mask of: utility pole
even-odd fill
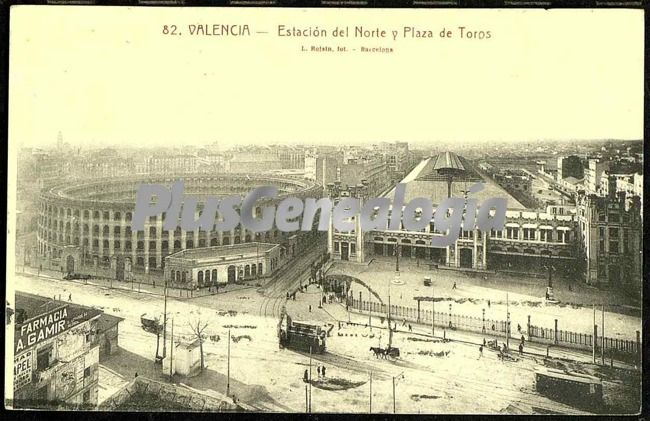
[[[596,315],[595,304],[592,304],[593,312],[593,332],[594,332],[593,337],[592,356],[593,362],[595,365],[596,361],[596,348],[597,334]]]
[[[310,348],[309,369],[309,407],[308,412],[311,413],[312,409],[312,347],[310,344]]]
[[[604,327],[605,318],[604,303],[602,306],[602,315],[601,326],[602,324],[601,331],[602,342],[601,351],[602,363],[604,366],[605,362],[605,350],[604,352],[605,346],[605,325]]]
[[[393,400],[393,413],[396,413],[396,405],[395,388],[395,376],[392,377],[392,382]]]
[[[507,312],[506,329],[506,346],[507,350],[509,350],[509,346],[510,326],[510,322],[509,305],[508,292],[506,295]]]
[[[372,294],[369,286],[368,290],[368,294],[369,300],[368,299],[369,305],[369,310],[368,308],[369,315],[368,313],[369,319],[369,325],[371,333],[372,331],[372,309],[371,300]]]
[[[435,303],[434,292],[433,281],[431,282],[432,288],[432,320],[431,324],[432,332],[432,336],[435,336]]]
[[[174,338],[174,332],[173,334],[174,326],[174,321],[172,317],[171,333],[170,350],[170,372],[169,370],[170,378],[170,382],[172,382],[173,376],[173,356],[174,342],[173,344]]]
[[[388,349],[390,349],[392,345],[392,335],[393,333],[391,323],[391,308],[390,287],[390,279],[389,281],[388,302],[388,322],[389,336]]]
[[[229,396],[230,382],[230,349],[231,333],[231,329],[229,329],[228,332],[228,336],[227,357],[227,385],[226,396]]]
[[[167,311],[167,279],[165,279],[164,294],[164,304],[163,325],[163,353],[162,357],[165,358],[166,356],[166,333]]]
[[[370,384],[369,402],[369,413],[372,413],[372,370],[370,373],[370,379],[369,386]]]

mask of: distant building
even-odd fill
[[[575,155],[571,155],[566,157],[559,157],[557,160],[557,172],[556,176],[559,183],[563,178],[572,177],[576,179],[582,179],[584,176],[584,165],[581,159]]]
[[[197,171],[197,157],[193,155],[180,154],[178,155],[156,154],[147,159],[145,163],[145,173],[150,174],[163,174],[186,173],[192,173]]]
[[[98,402],[99,346],[97,324],[102,312],[96,309],[53,299],[25,293],[17,292],[15,297],[14,374],[14,407],[95,407]]]
[[[585,189],[587,193],[592,194],[600,194],[601,184],[602,179],[604,172],[609,169],[609,163],[600,159],[588,159],[588,166],[585,170]]]
[[[640,286],[641,276],[642,227],[640,198],[636,196],[627,200],[625,192],[619,192],[618,195],[611,194],[606,197],[600,197],[593,194],[579,194],[577,202],[577,212],[581,257],[585,272],[586,282],[593,285],[630,286]]]

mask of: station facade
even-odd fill
[[[642,249],[640,200],[609,197],[602,198],[582,193],[577,194],[576,205],[550,205],[542,210],[527,209],[492,181],[482,177],[466,160],[452,153],[447,152],[423,161],[402,182],[407,185],[405,203],[418,196],[431,199],[434,207],[447,197],[468,197],[468,186],[479,181],[486,185],[485,191],[471,197],[478,199],[478,205],[489,197],[503,197],[507,199],[508,207],[504,229],[499,231],[493,230],[485,235],[478,229],[465,230],[461,227],[458,239],[451,246],[436,248],[431,245],[431,237],[445,235],[436,230],[433,221],[421,231],[397,230],[375,230],[362,232],[357,218],[355,231],[339,232],[331,226],[328,232],[328,250],[333,259],[360,262],[366,262],[376,256],[398,256],[403,259],[416,259],[441,267],[480,271],[538,272],[552,277],[552,271],[575,277],[593,285],[640,285],[641,279],[640,253]],[[361,198],[362,204],[367,198],[362,188],[330,185],[328,190],[333,201],[350,196]]]

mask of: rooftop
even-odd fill
[[[104,332],[109,329],[113,327],[125,319],[120,317],[104,313],[102,313],[97,323],[97,328],[100,332]]]
[[[280,246],[276,244],[255,242],[246,243],[198,248],[182,250],[169,256],[171,258],[175,258],[193,260],[209,259],[213,258],[238,256],[253,253],[264,253]]]
[[[492,180],[484,177],[463,158],[453,153],[442,153],[436,156],[423,160],[400,182],[406,184],[405,203],[415,198],[422,197],[431,199],[434,206],[439,204],[448,197],[447,175],[452,171],[451,196],[463,198],[467,189],[477,182],[481,182],[485,185],[482,191],[470,195],[471,198],[477,199],[479,204],[489,198],[498,197],[507,199],[507,209],[527,209],[504,189]],[[395,187],[383,196],[394,200]]]

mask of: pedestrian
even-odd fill
[[[323,379],[325,378],[325,373],[326,369],[324,365],[321,370]]]
[[[483,355],[483,346],[480,346],[479,349],[479,357],[476,359],[480,359]]]
[[[310,304],[309,306],[309,312],[313,311],[312,310],[312,306]]]
[[[485,348],[486,344],[486,340],[487,339],[483,338],[483,345]]]
[[[411,324],[408,324],[409,333],[410,332],[412,332],[412,328]]]
[[[153,288],[155,288],[155,280],[152,281],[153,285]]]
[[[134,377],[135,378],[139,377],[138,376],[138,374],[136,371]]]
[[[522,333],[521,340],[521,344],[523,345],[525,341],[525,338],[523,334]]]
[[[521,332],[521,327],[519,323],[517,326],[518,333],[519,332]]]
[[[457,288],[456,282],[455,281],[453,284],[452,290],[458,289]]]
[[[520,343],[518,349],[519,347],[519,354],[522,355],[523,353],[523,343]]]
[[[309,380],[309,373],[307,369],[305,369],[303,378],[303,382],[307,383]]]
[[[68,299],[69,303],[70,302],[72,301],[72,297],[70,292]]]
[[[489,299],[487,300],[488,308],[492,307],[491,306],[491,301]]]

